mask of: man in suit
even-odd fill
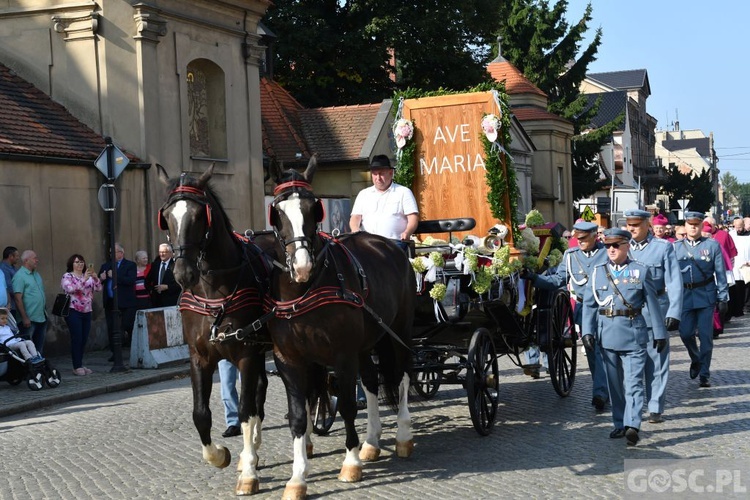
[[[626,438],[628,445],[635,445],[638,441],[644,395],[643,374],[647,357],[647,347],[649,335],[644,313],[650,314],[654,340],[657,351],[662,351],[667,345],[667,333],[661,317],[656,287],[649,268],[628,258],[630,233],[624,229],[614,228],[604,231],[604,243],[608,258],[607,262],[594,267],[590,281],[591,292],[594,300],[583,302],[582,339],[586,350],[593,350],[595,345],[599,343],[609,389],[614,429],[610,434],[610,438]]]
[[[656,287],[660,307],[659,312],[668,332],[675,331],[679,328],[682,306],[683,289],[681,275],[672,244],[666,239],[649,234],[649,218],[651,214],[643,210],[633,209],[624,211],[627,229],[632,235],[629,256],[631,260],[637,261],[648,266]],[[665,395],[669,372],[669,342],[660,353],[654,347],[653,325],[651,323],[651,316],[646,309],[644,315],[649,331],[648,356],[645,367],[646,397],[648,404],[650,423],[663,423],[662,413],[664,409]]]
[[[719,315],[725,316],[728,309],[728,287],[726,279],[726,271],[720,246],[714,239],[702,237],[701,233],[703,214],[699,212],[686,211],[686,238],[674,243],[675,252],[682,275],[683,285],[683,297],[682,320],[679,327],[680,335],[691,359],[689,374],[692,380],[700,375],[699,387],[710,387],[710,368],[713,345],[713,313],[718,301]],[[699,348],[694,335],[697,327],[700,344]]]
[[[158,257],[152,264],[148,275],[146,278],[146,287],[150,294],[153,307],[162,307],[173,306],[177,304],[181,291],[181,287],[175,280],[173,272],[174,266],[173,252],[169,244],[164,243],[159,246]]]
[[[536,274],[525,270],[522,277],[532,280],[535,287],[542,289],[554,290],[568,284],[571,292],[571,296],[576,302],[574,313],[574,317],[580,333],[582,313],[582,305],[592,269],[596,265],[606,261],[606,253],[602,244],[596,237],[598,226],[590,222],[580,221],[573,225],[573,235],[578,242],[578,246],[566,250],[555,274],[545,276]],[[594,350],[586,351],[589,368],[592,375],[593,383],[592,404],[598,412],[603,410],[608,399],[608,388],[601,357],[598,352],[599,348],[595,346]],[[593,301],[593,297],[589,292],[585,299]]]
[[[102,284],[103,299],[110,345],[113,349],[114,319],[113,309],[114,305],[114,292],[116,287],[118,299],[117,305],[121,315],[122,344],[125,348],[130,345],[130,337],[133,330],[136,308],[135,282],[137,275],[137,266],[134,262],[124,258],[124,247],[119,243],[115,243],[115,254],[117,269],[117,282],[114,282],[111,262],[107,261],[101,267],[99,271],[99,277]]]

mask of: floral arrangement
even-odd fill
[[[445,297],[447,290],[447,286],[443,283],[436,283],[432,288],[429,293],[430,297],[437,301],[442,301]]]
[[[525,223],[527,227],[535,227],[544,225],[545,223],[544,217],[542,215],[538,210],[532,209],[526,216]]]
[[[500,120],[497,115],[491,114],[487,114],[482,118],[481,126],[487,139],[492,143],[496,142],[498,135],[498,131],[500,128]]]
[[[406,144],[408,140],[412,139],[414,131],[414,127],[412,121],[407,119],[401,118],[395,124],[393,130],[397,146],[399,150],[403,149]]]
[[[441,268],[445,266],[445,262],[443,256],[443,255],[438,252],[434,251],[429,254],[429,258],[432,262],[435,267],[437,267]]]
[[[524,251],[528,254],[526,255],[535,256],[539,254],[540,239],[536,236],[531,228],[527,226],[523,230],[519,232],[519,237],[516,242],[516,247]]]
[[[563,253],[559,249],[555,248],[550,251],[550,252],[547,258],[550,267],[555,267],[559,265],[562,261],[563,257]]]

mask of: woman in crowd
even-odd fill
[[[136,310],[147,309],[151,307],[151,303],[149,291],[147,290],[145,282],[151,267],[151,263],[149,261],[147,252],[144,250],[140,250],[135,253],[135,260],[137,267],[137,273],[135,285],[136,302],[137,300]]]
[[[85,259],[79,254],[74,254],[67,260],[67,272],[62,276],[61,286],[64,292],[71,296],[69,313],[66,320],[71,336],[70,342],[74,375],[83,376],[93,372],[83,365],[83,354],[91,328],[93,292],[102,290],[102,286],[92,266],[87,267]]]

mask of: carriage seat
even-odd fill
[[[467,231],[473,229],[477,223],[474,218],[457,218],[455,219],[423,220],[419,222],[414,234],[431,233],[449,233],[455,231]]]
[[[414,234],[435,233],[448,233],[447,241],[451,241],[453,231],[468,231],[475,227],[476,221],[472,218],[457,218],[454,219],[423,220],[419,222]],[[449,245],[433,245],[429,246],[418,246],[410,251],[410,256],[428,254],[435,251],[445,254],[451,253],[451,249]]]

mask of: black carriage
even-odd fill
[[[416,248],[416,255],[439,251],[444,257],[445,262],[435,283],[425,282],[423,273],[418,288],[418,298],[414,329],[414,390],[425,399],[433,397],[441,385],[460,384],[466,388],[472,423],[480,435],[490,434],[497,413],[499,380],[498,358],[507,355],[515,364],[528,369],[537,368],[521,361],[525,351],[536,349],[547,356],[548,370],[554,390],[563,398],[571,394],[576,372],[577,338],[569,293],[564,289],[548,291],[533,288],[515,273],[501,279],[494,279],[485,294],[476,293],[471,286],[472,276],[456,268],[456,253],[450,245]],[[426,221],[420,222],[416,233],[446,233],[449,242],[452,231],[470,231],[476,222],[470,218]],[[428,294],[436,282],[446,284],[445,298],[437,302]],[[523,309],[519,311],[519,301],[526,299]]]

